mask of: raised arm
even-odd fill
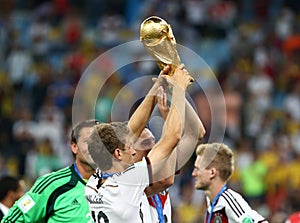
[[[169,66],[166,66],[164,70],[160,72],[160,74],[158,78],[154,83],[142,102],[138,107],[129,120],[128,125],[131,131],[134,135],[134,136],[139,137],[141,133],[144,129],[148,121],[155,106],[156,102],[156,94],[158,89],[161,85],[161,83],[163,79],[161,75],[167,74],[169,72],[170,68]]]
[[[150,197],[166,189],[174,184],[174,172],[176,160],[176,150],[174,150],[170,156],[166,164],[163,172],[165,172],[159,177],[158,178],[162,180],[160,180],[152,183],[152,185],[146,188],[145,192],[148,197]],[[157,96],[157,106],[160,113],[163,119],[166,120],[169,110],[167,99],[167,96],[165,92],[163,87],[162,86],[158,89]]]
[[[185,119],[184,134],[179,143],[177,147],[177,166],[176,171],[178,170],[187,162],[194,152],[197,144],[204,136],[206,131],[199,117],[187,99],[186,98],[185,109]]]
[[[157,193],[164,190],[174,184],[174,173],[182,167],[188,160],[194,152],[197,142],[202,139],[205,133],[205,130],[203,125],[197,114],[187,99],[185,99],[185,118],[184,133],[178,144],[176,148],[168,159],[165,165],[164,170],[164,174],[157,178],[162,179],[152,184],[151,187],[146,188],[145,193],[146,191],[147,196],[152,196]],[[158,94],[158,101],[157,105],[161,114],[164,119],[167,117],[169,110],[167,103],[166,93],[159,89]],[[176,163],[176,168],[174,167]]]
[[[185,92],[187,87],[192,79],[190,75],[188,75],[187,71],[182,68],[177,68],[173,76],[171,77],[168,76],[168,82],[172,85],[173,89],[171,104],[170,110],[163,128],[162,136],[158,142],[150,152],[148,156],[152,165],[152,171],[154,176],[154,180],[160,180],[156,178],[158,173],[163,166],[165,162],[175,148],[181,137],[184,125],[185,109]]]

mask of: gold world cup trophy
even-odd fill
[[[151,16],[143,21],[140,28],[140,40],[143,44],[147,50],[150,55],[155,59],[160,69],[163,70],[166,65],[171,65],[171,70],[169,74],[172,75],[174,72],[175,68],[181,64],[181,61],[178,54],[176,47],[176,41],[174,36],[170,25],[166,21],[159,17],[155,16]]]

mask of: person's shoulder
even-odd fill
[[[232,205],[236,206],[240,206],[241,204],[246,205],[247,203],[240,193],[237,192],[229,188],[222,193],[221,197],[221,203]]]
[[[49,173],[39,177],[36,181],[33,186],[30,190],[33,193],[41,193],[46,190],[50,189],[51,190],[55,189],[60,186],[66,184],[66,182],[70,181],[71,175],[72,177],[72,172],[71,167],[66,167],[50,173]]]
[[[222,193],[222,197],[233,197],[231,198],[235,197],[233,198],[243,199],[242,195],[236,191],[230,188],[228,188]]]
[[[268,221],[259,213],[250,206],[247,201],[243,198],[241,194],[231,189],[227,189],[222,195],[227,205],[224,205],[228,208],[226,209],[226,213],[230,214],[230,216],[236,218],[240,220],[239,222],[247,222],[252,220],[252,221],[264,223],[268,223]]]
[[[129,167],[129,169],[133,167],[132,166],[136,167],[140,167],[150,165],[150,161],[148,157],[143,157],[141,161],[137,162],[136,162],[132,165]]]
[[[230,188],[229,188],[226,190],[228,194],[230,194],[235,197],[237,197],[243,199],[242,195],[238,192]]]
[[[36,180],[38,181],[42,181],[59,176],[63,176],[72,174],[72,172],[71,167],[67,167],[60,169],[46,174],[41,176]]]
[[[114,175],[115,176],[121,176],[125,173],[130,172],[133,170],[138,170],[142,167],[148,167],[146,166],[151,164],[148,162],[148,158],[147,157],[143,157],[143,159],[141,160],[142,161],[136,162],[132,164],[128,167],[122,172],[119,172]]]

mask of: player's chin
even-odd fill
[[[195,182],[194,188],[197,190],[201,190],[205,189],[205,187],[199,183]]]
[[[133,158],[132,157],[130,164],[131,165],[135,163],[136,162],[138,162]]]
[[[140,157],[134,157],[132,162],[135,163],[140,161],[142,160],[138,158]]]

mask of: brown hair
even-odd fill
[[[72,128],[71,135],[70,143],[72,144],[73,143],[77,144],[82,129],[88,127],[92,127],[100,123],[98,120],[94,119],[90,119],[88,120],[87,120],[79,122]],[[76,159],[76,154],[72,152],[73,158]]]
[[[131,134],[126,122],[113,122],[111,123],[103,123],[96,125],[88,141],[88,150],[92,158],[97,165],[101,170],[106,170],[112,167],[112,155],[117,148],[124,149],[126,143],[128,138]]]
[[[76,144],[80,135],[80,132],[82,128],[88,127],[92,127],[100,123],[98,120],[94,119],[90,119],[88,120],[84,120],[86,121],[79,122],[72,128],[71,137],[71,143],[75,143]]]
[[[205,163],[206,169],[212,168],[212,167],[216,168],[219,172],[220,173],[220,177],[223,181],[227,181],[229,179],[233,172],[234,168],[234,158],[232,150],[226,145],[222,143],[213,143],[209,144],[201,144],[197,147],[196,151],[196,155],[198,155],[202,156]]]
[[[17,177],[11,176],[6,175],[6,176],[1,177],[0,182],[0,201],[2,201],[8,194],[8,193],[10,190],[16,192],[18,190],[20,183],[20,181],[21,179]]]

